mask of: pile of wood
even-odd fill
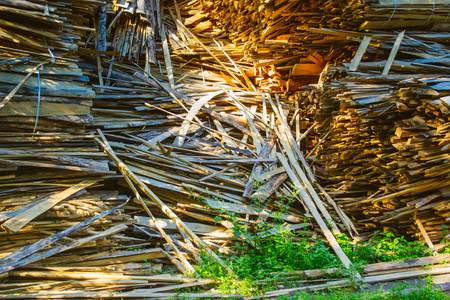
[[[213,1],[204,3],[203,1],[192,1],[188,3],[190,11],[195,15],[186,19],[189,24],[197,22],[196,29],[199,33],[209,29],[211,35],[220,36],[226,32],[230,33],[230,39],[235,43],[243,42],[250,44],[263,43],[273,39],[280,35],[293,33],[297,30],[312,28],[324,28],[346,30],[357,30],[361,31],[377,29],[410,28],[433,28],[433,30],[446,31],[450,22],[448,11],[449,1],[405,0],[392,1],[384,0],[377,0],[363,1],[359,0],[335,1],[326,0],[316,1],[266,1],[262,2],[248,0],[237,3],[233,1]]]
[[[29,58],[29,63],[17,63],[6,60],[4,65],[0,69],[0,93],[3,100],[0,104],[0,130],[6,132],[63,132],[75,134],[84,134],[86,125],[93,123],[91,114],[92,99],[95,95],[88,78],[84,76],[82,71],[74,62],[60,60],[52,62],[45,60],[43,64],[40,59]]]
[[[327,241],[347,269],[352,265],[333,236],[342,232],[357,233],[349,214],[358,226],[372,230],[384,226],[395,227],[399,232],[422,236],[431,247],[442,239],[442,224],[448,224],[447,146],[450,134],[448,118],[450,90],[447,77],[448,33],[369,34],[350,31],[361,26],[359,8],[365,7],[364,14],[381,4],[337,1],[305,2],[268,1],[262,4],[251,1],[191,2],[127,1],[110,2],[82,0],[75,3],[63,1],[0,1],[0,7],[18,14],[29,13],[25,26],[6,19],[0,25],[19,32],[15,40],[1,34],[0,47],[7,50],[0,60],[0,140],[0,221],[4,232],[0,233],[0,278],[0,299],[21,296],[65,298],[117,297],[166,299],[177,295],[173,291],[215,283],[195,277],[193,265],[203,250],[229,273],[233,273],[217,254],[234,255],[233,244],[241,240],[253,243],[237,226],[245,223],[250,231],[264,220],[268,222],[267,237],[287,228]],[[225,297],[210,291],[190,296]],[[374,268],[363,280],[376,281]],[[300,90],[290,98],[280,95]],[[320,79],[319,85],[301,88]],[[86,17],[95,12],[92,22]],[[235,32],[226,39],[226,32]]]
[[[2,131],[33,132],[64,132],[76,134],[84,134],[86,125],[92,123],[90,109],[94,95],[92,88],[88,84],[88,78],[84,76],[81,69],[76,65],[78,61],[73,53],[83,48],[87,33],[93,34],[96,29],[92,27],[91,20],[97,6],[105,3],[101,1],[39,1],[1,1],[0,6],[0,14],[1,18],[0,27],[0,93],[3,100],[0,103],[0,127]]]
[[[197,1],[184,2],[179,5],[182,10],[185,25],[191,26],[193,32],[202,36],[216,38],[228,37],[235,49],[245,49],[245,59],[253,64],[253,69],[248,70],[246,74],[260,90],[292,93],[311,83],[315,83],[328,62],[333,63],[350,61],[353,44],[347,37],[354,38],[363,37],[357,30],[404,28],[424,29],[434,25],[433,30],[445,27],[450,20],[448,16],[447,1],[395,1],[395,4],[390,1],[355,1],[266,1],[262,3],[255,1],[213,1],[209,2]],[[336,29],[349,31],[337,35],[331,33]]]
[[[45,290],[62,286],[78,297],[92,297],[92,293],[80,293],[79,289],[122,291],[151,286],[158,289],[139,292],[134,296],[153,295],[157,292],[210,283],[202,280],[189,285],[161,287],[169,282],[192,282],[198,279],[172,276],[150,276],[145,273],[158,268],[141,262],[147,259],[173,266],[183,273],[195,273],[190,260],[195,259],[202,249],[231,272],[213,250],[232,255],[230,247],[234,241],[246,238],[245,234],[238,238],[233,223],[226,219],[230,213],[254,227],[264,219],[274,226],[268,235],[275,234],[284,228],[299,231],[308,227],[315,229],[331,244],[347,268],[351,264],[332,234],[351,229],[351,222],[339,208],[329,214],[322,202],[335,203],[328,197],[321,198],[314,189],[315,179],[304,160],[286,118],[291,108],[272,95],[249,91],[236,87],[238,81],[249,90],[251,86],[242,75],[227,81],[222,73],[223,66],[217,62],[202,70],[184,66],[167,56],[161,67],[176,66],[177,70],[168,76],[154,75],[127,64],[118,63],[108,58],[96,57],[98,64],[80,63],[93,82],[98,81],[105,71],[110,73],[102,85],[95,85],[94,116],[93,128],[101,129],[94,136],[54,134],[4,135],[18,143],[4,146],[5,176],[10,176],[13,185],[27,183],[22,173],[33,172],[32,180],[56,190],[56,196],[41,194],[45,215],[34,209],[35,197],[27,198],[23,208],[15,203],[6,209],[3,227],[19,238],[27,227],[11,227],[8,222],[15,223],[21,213],[34,216],[27,224],[55,218],[67,218],[80,221],[61,231],[55,229],[53,219],[49,225],[50,237],[38,236],[31,245],[23,244],[15,245],[4,259],[7,280],[18,281],[16,285],[6,286],[11,293],[23,287],[23,279],[52,279],[51,285],[38,286]],[[103,205],[94,215],[84,214],[78,203],[93,209],[92,199],[111,202],[125,200],[88,188],[94,184],[115,179],[134,197],[123,207]],[[122,226],[116,229],[114,222],[102,231],[97,226],[83,232],[85,226],[109,221],[109,215]],[[104,246],[102,253],[92,253],[95,239],[106,237],[97,244]],[[104,283],[96,280],[103,276],[119,283],[103,288]],[[283,203],[292,195],[295,202],[288,211],[283,211]],[[42,246],[58,240],[61,244],[42,252]],[[99,146],[107,155],[111,169],[102,160],[107,158],[92,147]],[[75,187],[84,188],[87,192],[70,198]],[[302,222],[305,215],[315,218],[311,225]],[[144,252],[123,250],[118,243]],[[57,182],[66,182],[70,190],[58,187]],[[42,172],[42,168],[56,169],[57,173]],[[134,91],[125,96],[119,95],[131,87]],[[325,220],[336,218],[330,229]],[[66,297],[60,291],[55,291],[53,297]],[[202,43],[192,34],[192,39],[202,48]],[[60,255],[74,258],[61,261]],[[157,297],[171,297],[170,292]],[[111,209],[122,213],[113,216]],[[302,196],[295,196],[294,187]],[[87,249],[79,246],[89,242]],[[47,149],[40,146],[46,140]],[[11,164],[21,167],[10,169]],[[66,176],[62,170],[71,171]],[[28,137],[19,143],[20,137]]]
[[[330,122],[339,109],[340,102],[335,100],[336,95],[340,93],[339,87],[334,87],[335,82],[346,76],[349,69],[353,71],[357,69],[372,75],[379,74],[383,72],[401,74],[402,78],[407,78],[410,73],[413,78],[420,72],[435,74],[444,72],[448,62],[444,55],[448,53],[447,49],[449,35],[445,33],[429,33],[417,32],[403,33],[398,35],[386,33],[369,34],[329,29],[315,29],[316,32],[321,32],[325,35],[351,41],[346,47],[348,54],[353,59],[346,59],[338,65],[346,67],[326,67],[320,77],[319,83],[300,87],[300,91],[288,96],[288,101],[296,108],[294,117],[300,121],[300,131],[308,130],[308,134],[302,143],[301,149],[310,155],[315,155],[312,149],[317,150],[321,140],[326,135]],[[391,51],[398,40],[399,40],[395,53]],[[397,53],[402,55],[402,59],[394,59]]]
[[[160,30],[164,30],[162,23],[161,9],[159,0],[152,0],[147,2],[133,0],[135,1],[115,1],[112,5],[113,13],[109,12],[111,17],[111,22],[99,30],[100,34],[104,34],[109,42],[111,48],[115,51],[117,51],[119,56],[132,60],[139,61],[143,55],[148,63],[157,63],[156,54],[157,49],[156,44],[159,39],[155,38],[159,35]],[[108,18],[108,10],[104,9],[105,11],[103,17],[106,21]]]
[[[396,59],[390,54],[387,60],[349,64],[345,67],[331,68],[328,77],[323,83],[322,90],[308,93],[317,106],[316,114],[318,122],[328,121],[328,125],[321,128],[323,147],[318,153],[314,160],[321,177],[328,182],[325,188],[338,204],[353,216],[359,225],[371,230],[385,226],[393,228],[402,234],[415,235],[424,239],[430,247],[446,238],[444,225],[448,224],[447,193],[447,147],[449,120],[448,116],[450,88],[446,72],[448,60],[440,58],[439,46],[431,50],[416,48],[414,53],[408,51],[409,43],[400,47],[404,35],[398,34],[392,51],[400,51]],[[413,34],[412,42],[419,42],[420,37],[431,39],[437,38],[435,34]],[[363,43],[355,55],[355,59],[365,52]],[[411,55],[420,56],[426,52],[428,58],[408,59]],[[356,68],[362,71],[348,72],[347,68]],[[381,37],[373,36],[372,41]]]
[[[32,0],[6,0],[0,2],[0,16],[1,20],[0,25],[1,30],[0,39],[2,52],[7,51],[31,54],[31,52],[46,53],[50,50],[54,52],[65,52],[78,50],[79,46],[83,45],[83,40],[87,32],[93,32],[96,30],[91,27],[90,21],[97,6],[104,3],[104,1],[98,0],[82,0],[74,2],[73,1],[55,0],[40,1]],[[15,45],[20,44],[19,50]]]
[[[195,111],[201,108],[194,104],[187,115],[177,111],[175,126],[164,131],[151,129],[122,132],[109,128],[95,136],[52,134],[2,134],[6,144],[2,146],[3,198],[2,227],[5,231],[1,273],[8,283],[2,285],[5,294],[35,295],[37,290],[43,290],[54,297],[89,297],[136,289],[129,297],[171,297],[174,289],[210,284],[215,281],[168,275],[154,275],[155,271],[175,266],[182,273],[195,273],[190,260],[195,259],[202,249],[227,268],[212,250],[230,255],[232,242],[246,237],[237,238],[233,223],[226,216],[231,213],[252,226],[264,219],[273,224],[273,230],[265,234],[275,234],[284,227],[296,231],[310,227],[302,221],[305,214],[302,204],[315,217],[326,238],[339,250],[333,236],[312,201],[321,201],[305,174],[300,178],[291,168],[301,172],[301,168],[294,158],[302,153],[288,150],[289,161],[280,150],[273,149],[277,136],[284,147],[295,147],[291,138],[284,137],[289,128],[279,124],[274,131],[267,128],[267,139],[263,139],[255,124],[268,121],[267,115],[258,115],[255,109],[245,109],[242,103],[253,103],[256,109],[259,104],[277,115],[270,118],[282,118],[280,103],[268,95],[220,89],[211,85],[209,94],[198,100],[199,104],[213,98],[201,114]],[[297,202],[289,211],[278,213],[283,203],[292,192],[289,183],[276,190],[289,177],[296,182],[303,198],[294,197]],[[134,196],[129,202],[109,185],[117,177],[120,184],[131,190]],[[171,117],[171,107],[160,108],[149,101],[145,105],[151,110],[159,109]],[[229,114],[219,105],[232,102],[236,115]],[[215,129],[209,127],[206,117],[213,117]],[[309,193],[299,184],[299,180],[308,185]],[[284,223],[281,227],[273,220],[275,216]],[[98,151],[99,144],[108,157]],[[219,295],[204,293],[205,298]],[[175,282],[185,282],[179,285],[166,285]],[[256,179],[261,185],[253,188]],[[184,95],[184,100],[195,101]],[[16,242],[9,243],[12,236]],[[332,231],[340,232],[335,226]],[[340,252],[343,260],[347,257]]]
[[[134,216],[141,213],[141,207],[132,202],[129,196],[119,191],[115,182],[118,174],[110,168],[107,155],[101,151],[93,135],[35,134],[10,134],[2,133],[1,138],[4,143],[0,151],[1,173],[2,183],[0,187],[1,207],[0,220],[3,231],[0,235],[0,245],[2,252],[0,259],[0,274],[4,282],[0,286],[0,298],[38,296],[43,290],[46,297],[64,298],[71,297],[81,298],[106,297],[113,292],[137,289],[135,297],[172,297],[174,289],[212,284],[215,280],[201,280],[180,275],[159,274],[167,271],[187,270],[174,262],[174,254],[188,257],[186,253],[176,252],[160,243],[166,239],[180,239],[176,234],[165,235],[174,229],[174,224],[159,218],[156,225],[147,218]],[[216,231],[221,238],[231,236],[226,234],[220,235],[220,228],[193,223],[189,223],[190,228],[199,234],[209,234]]]
[[[439,1],[409,0],[399,0],[395,1],[381,0],[361,1],[357,0],[349,3],[351,7],[353,22],[362,22],[359,26],[358,30],[381,30],[413,28],[431,28],[432,31],[448,31],[450,23],[449,13],[448,9],[450,4],[450,1],[446,0]]]
[[[347,17],[347,11],[351,12],[345,1],[267,1],[263,2],[247,0],[238,2],[228,1],[215,1],[204,3],[200,1],[192,1],[188,3],[190,11],[195,12],[195,15],[185,20],[189,23],[197,23],[193,30],[201,32],[207,29],[214,29],[211,33],[217,36],[226,32],[230,33],[229,39],[236,43],[243,42],[248,44],[263,43],[269,40],[273,40],[282,34],[294,33],[296,29],[303,28],[317,27],[338,28],[345,30],[350,30],[359,25]],[[201,31],[197,28],[203,27]],[[205,23],[209,25],[205,27]]]
[[[359,76],[347,77],[341,81],[335,95],[341,101],[339,111],[333,118],[328,137],[324,144],[324,150],[317,154],[321,164],[328,166],[326,170],[327,180],[337,183],[332,185],[333,191],[329,190],[336,200],[361,222],[372,228],[378,228],[374,221],[405,231],[410,234],[418,232],[413,221],[422,219],[428,234],[434,242],[438,242],[443,238],[441,225],[448,223],[445,204],[447,195],[446,154],[446,141],[448,137],[448,108],[445,97],[450,91],[446,86],[445,78],[435,77],[413,80],[405,82],[404,78],[382,78],[364,73]]]
[[[324,27],[342,12],[341,4],[334,1],[319,4],[315,2],[302,3],[296,2],[288,2],[277,3],[273,1],[266,3],[259,3],[248,1],[237,3],[230,1],[208,2],[203,6],[198,2],[191,2],[186,6],[180,6],[187,15],[182,15],[185,19],[184,24],[192,27],[192,32],[201,35],[205,44],[209,44],[215,54],[222,56],[221,51],[215,51],[216,46],[211,38],[220,38],[226,35],[231,41],[228,46],[233,53],[239,53],[239,49],[245,49],[244,56],[240,61],[247,61],[251,63],[252,68],[245,70],[245,74],[257,88],[263,91],[270,91],[282,93],[287,92],[291,93],[298,90],[301,86],[316,82],[328,61],[343,60],[348,57],[343,48],[350,42],[344,38],[325,36],[322,32],[313,30],[317,27]]]

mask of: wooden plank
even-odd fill
[[[63,97],[67,96],[77,98],[95,98],[95,93],[91,88],[77,82],[56,80],[48,78],[41,78],[39,83],[37,77],[31,77],[32,73],[26,75],[1,72],[0,75],[0,83],[9,84],[17,84],[13,91],[13,95],[22,87],[32,92],[36,91],[36,95],[40,85],[41,93],[43,95],[59,96]],[[7,102],[3,103],[6,100],[3,100],[0,108],[4,106]],[[33,68],[37,70],[43,63]]]
[[[231,238],[235,236],[233,231],[223,227],[203,224],[202,223],[186,222],[186,225],[190,227],[195,233],[200,234],[204,234],[212,237],[223,238]],[[137,225],[141,225],[149,227],[156,228],[156,222],[149,218],[150,217],[135,216],[135,220],[137,220]],[[168,219],[158,219],[157,221],[161,227],[167,230],[176,230],[177,228],[176,224],[172,220]]]
[[[375,272],[392,270],[404,268],[419,267],[426,265],[429,265],[442,263],[446,263],[450,262],[450,254],[440,254],[442,255],[430,256],[404,260],[391,262],[385,262],[367,265],[368,266],[364,266],[364,271],[367,273],[371,273]]]
[[[372,284],[375,283],[389,281],[404,280],[402,279],[416,278],[422,276],[448,274],[450,273],[450,267],[443,267],[445,268],[440,268],[428,270],[423,270],[409,271],[396,273],[392,273],[384,275],[377,275],[365,277],[363,280],[364,283]]]
[[[183,143],[184,143],[185,137],[189,129],[189,126],[194,117],[195,116],[196,116],[202,107],[215,97],[223,93],[223,91],[218,91],[216,92],[210,93],[206,96],[202,97],[193,104],[186,118],[183,122],[178,134],[179,134],[175,139],[173,144],[179,147],[182,147]]]
[[[133,262],[141,262],[147,259],[164,258],[168,255],[160,248],[153,248],[140,251],[126,251],[122,253],[121,252],[107,256],[97,257],[91,260],[87,260],[77,263],[71,263],[67,265],[74,267],[85,267],[104,266],[120,264],[128,263]]]
[[[294,184],[299,194],[311,213],[321,229],[326,238],[329,242],[331,246],[345,267],[348,269],[353,265],[347,256],[343,251],[330,230],[327,226],[322,217],[318,211],[313,201],[306,191],[293,171],[284,155],[280,153],[277,153],[277,157],[282,164],[285,169],[291,180]]]
[[[309,63],[299,63],[294,65],[293,70],[292,68],[291,76],[319,76],[322,71],[323,71],[324,65],[315,64]]]
[[[381,74],[383,76],[389,75],[388,74],[392,64],[393,63],[399,49],[405,33],[405,29],[404,31],[400,32],[397,37],[394,44],[392,49],[388,58]]]
[[[147,276],[115,274],[104,272],[62,272],[40,271],[16,271],[18,270],[9,272],[10,276],[19,277],[31,278],[54,279],[95,279],[99,278],[108,279],[112,281],[119,280],[146,280],[149,282],[194,282],[198,280],[195,278],[172,276],[168,274],[160,275]]]
[[[27,224],[40,215],[54,206],[58,203],[76,193],[98,182],[98,180],[85,180],[76,185],[65,190],[61,192],[48,197],[43,201],[29,209],[8,220],[1,225],[3,229],[10,233],[15,233],[25,226]]]
[[[422,223],[420,220],[421,219],[416,218],[416,223],[429,248],[433,251],[434,255],[438,254],[431,240]]]
[[[132,172],[116,155],[110,146],[100,130],[98,131],[102,138],[102,141],[98,140],[99,143],[104,150],[107,155],[116,163],[120,171],[129,176],[132,181],[151,199],[152,199],[159,208],[171,219],[178,225],[180,229],[184,231],[198,246],[203,248],[206,252],[231,274],[233,274],[233,272],[228,265],[225,264],[195,233],[175,214],[173,212],[165,203],[161,201],[159,197],[155,194],[143,183],[141,179]]]
[[[26,246],[15,252],[7,256],[0,259],[0,273],[6,272],[11,269],[9,265],[35,253],[40,250],[67,236],[84,228],[94,222],[106,216],[120,208],[126,204],[125,203],[118,206],[114,207],[95,216],[78,223],[62,231],[40,240],[37,242],[30,245]]]
[[[356,53],[353,58],[349,67],[349,71],[356,71],[357,68],[364,54],[367,49],[372,38],[371,36],[364,36]]]
[[[44,65],[44,63],[40,63],[30,70],[28,74],[22,78],[21,79],[16,86],[0,103],[0,110],[12,99],[17,92],[34,73],[37,70],[42,66]]]
[[[54,248],[50,250],[37,253],[31,255],[21,260],[12,263],[8,265],[8,270],[10,270],[18,268],[37,261],[51,256],[68,250],[99,239],[104,238],[108,236],[116,234],[126,229],[127,225],[123,224],[119,224],[121,225],[114,226],[106,230],[84,238],[79,239],[73,242]]]
[[[70,115],[89,115],[91,111],[89,105],[80,104],[62,103],[54,103],[41,101],[39,107],[39,116],[42,117],[67,116]],[[0,111],[0,116],[31,116],[35,117],[37,115],[37,111],[38,105],[37,101],[23,102],[17,102],[13,101],[4,105]]]
[[[81,299],[104,298],[119,299],[123,298],[132,299],[136,298],[141,299],[145,298],[152,299],[172,299],[179,296],[179,292],[165,293],[157,292],[153,293],[151,289],[145,290],[137,290],[119,293],[104,292],[76,291],[66,291],[64,292],[60,291],[51,293],[47,291],[45,297],[41,294],[13,295],[0,295],[0,299],[28,299],[31,297],[34,299],[76,299],[83,298]],[[210,299],[215,298],[220,299],[224,298],[237,299],[241,299],[246,296],[242,295],[217,293],[206,292],[202,293],[196,292],[198,293],[183,293],[183,296],[189,299]]]
[[[164,57],[166,69],[170,87],[175,90],[175,87],[173,71],[168,44],[168,42],[165,31],[164,23],[161,23],[160,34],[164,53]]]

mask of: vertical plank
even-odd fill
[[[169,82],[170,88],[175,89],[173,70],[170,56],[170,52],[168,44],[168,40],[166,36],[164,24],[162,23],[161,22],[160,35],[161,37],[164,54],[165,65]]]
[[[405,30],[398,34],[398,35],[395,42],[393,47],[387,60],[381,75],[384,76],[388,74],[396,55],[398,51],[405,33]]]
[[[357,68],[370,42],[372,37],[370,36],[364,36],[356,53],[352,60],[350,65],[349,67],[349,71],[356,71]]]

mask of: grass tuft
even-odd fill
[[[316,235],[308,228],[311,223],[308,219],[304,219],[305,225],[301,232],[292,232],[281,225],[285,222],[279,217],[283,213],[287,212],[295,197],[295,191],[291,197],[280,199],[277,203],[278,212],[273,212],[273,220],[270,224],[264,221],[250,222],[234,212],[230,212],[223,208],[215,209],[219,215],[213,219],[217,223],[226,220],[233,224],[233,229],[236,238],[242,238],[230,248],[238,255],[221,257],[236,275],[229,275],[221,266],[217,264],[204,253],[201,262],[195,266],[197,273],[203,278],[215,278],[219,283],[217,289],[223,293],[229,294],[260,295],[281,285],[286,288],[300,285],[301,278],[289,274],[295,271],[339,267],[344,269],[338,257],[332,252],[322,237],[311,238]],[[393,261],[420,257],[430,255],[428,248],[425,244],[417,241],[409,241],[402,237],[398,237],[388,231],[381,232],[376,231],[367,242],[356,242],[343,233],[335,237],[356,268],[370,263]],[[257,199],[252,199],[254,208],[261,211],[264,205]],[[387,296],[374,294],[367,299],[392,299],[390,298],[375,298]],[[194,195],[194,199],[207,203],[206,198]],[[326,298],[330,299],[365,299],[367,298]],[[391,298],[395,299],[420,299],[418,298]],[[396,294],[390,294],[391,297],[401,297]],[[420,292],[411,290],[411,294]],[[338,297],[345,297],[341,292]],[[301,294],[295,299],[302,299]],[[215,197],[216,202],[221,200]]]

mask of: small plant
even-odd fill
[[[442,224],[441,227],[442,231],[441,234],[442,239],[440,243],[440,244],[445,245],[445,248],[443,252],[441,253],[445,254],[449,254],[450,252],[450,247],[448,247],[450,244],[450,243],[447,239],[447,235],[449,235],[450,233],[450,227],[444,224]]]
[[[351,240],[348,236],[344,234],[339,234],[341,235],[336,236],[338,242],[343,250],[352,262],[356,265],[364,265],[377,262],[377,252],[373,244],[369,243],[358,243]]]
[[[431,270],[433,265],[434,264],[425,264],[421,266],[421,269],[426,270]]]
[[[424,256],[429,255],[429,248],[424,245],[424,244],[417,241],[408,241],[402,236],[397,238],[392,232],[387,231],[376,234],[373,242],[376,243],[377,255],[381,261],[391,261],[407,259],[420,257]]]
[[[426,256],[429,255],[429,248],[422,243],[417,241],[408,241],[403,237],[397,237],[392,233],[388,231],[380,232],[376,231],[371,239],[367,242],[354,242],[349,237],[344,234],[338,235],[337,239],[343,250],[354,264],[359,265],[364,265],[374,263],[381,261],[383,262],[401,260]]]
[[[282,197],[271,203],[271,223],[262,220],[252,221],[235,212],[222,208],[210,208],[207,199],[223,202],[219,197],[209,194],[204,196],[191,192],[193,197],[197,200],[205,203],[208,208],[212,209],[218,214],[213,218],[216,224],[226,220],[233,225],[232,229],[237,240],[231,248],[236,255],[229,257],[219,254],[236,275],[229,274],[205,254],[201,254],[199,263],[194,267],[201,278],[215,278],[219,284],[217,288],[223,293],[232,294],[243,294],[247,296],[261,295],[268,290],[276,289],[281,282],[285,286],[296,282],[295,271],[339,267],[343,269],[341,262],[335,254],[331,252],[329,247],[320,237],[312,239],[313,233],[309,228],[310,224],[309,218],[304,220],[305,225],[301,232],[290,231],[283,223],[282,214],[289,210],[291,204],[296,198],[296,190],[288,197]],[[348,277],[360,270],[361,266],[382,261],[390,261],[425,256],[427,247],[423,243],[407,241],[404,237],[397,237],[386,230],[385,232],[375,232],[373,237],[369,241],[363,242],[354,241],[344,234],[338,235],[337,239],[343,250],[354,264],[355,269],[344,270],[344,274],[335,275]],[[265,210],[265,203],[261,199],[251,198],[251,205],[257,211]],[[255,189],[260,188],[260,183],[255,182]],[[332,299],[360,299],[358,298],[328,298]],[[289,281],[284,280],[288,273]]]
[[[235,272],[236,276],[231,276],[225,273],[221,266],[213,262],[205,255],[202,256],[203,264],[196,265],[196,270],[201,278],[215,278],[221,282],[218,288],[225,293],[238,292],[245,295],[256,294],[260,294],[269,289],[275,288],[276,284],[290,271],[335,267],[341,265],[337,257],[331,253],[329,249],[322,240],[312,240],[307,236],[299,235],[287,230],[280,230],[277,234],[263,238],[253,236],[255,244],[254,248],[244,241],[235,243],[233,250],[241,255],[230,257],[225,257],[226,262],[231,268]]]
[[[126,250],[129,251],[143,252],[144,250],[140,248],[132,246],[132,247],[127,248]]]

